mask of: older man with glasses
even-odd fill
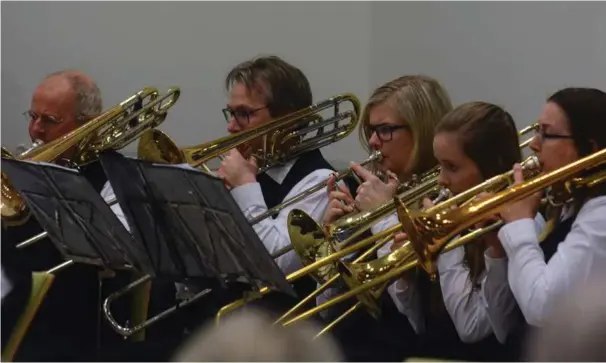
[[[122,349],[124,340],[99,319],[99,299],[130,282],[130,274],[118,273],[114,279],[105,279],[101,290],[97,267],[77,264],[59,272],[16,353],[15,360],[38,361],[91,361],[107,357],[123,360],[135,354],[144,360],[143,351]],[[100,90],[93,79],[81,72],[73,70],[63,70],[47,76],[36,88],[32,96],[30,107],[24,114],[28,123],[28,129],[31,140],[37,144],[48,143],[69,133],[100,115],[103,107]],[[22,249],[16,249],[17,244],[44,231],[33,215],[24,225],[10,227],[3,224],[2,235],[2,263],[3,275],[12,287],[2,299],[2,347],[6,344],[27,302],[32,286],[31,272],[47,270],[63,262],[64,258],[48,239]],[[93,162],[78,169],[107,202],[115,197],[100,162]],[[127,229],[128,225],[118,203],[110,207]],[[59,164],[73,157],[76,147],[66,151],[55,163]],[[125,300],[124,306],[119,304],[120,313],[128,314],[129,301]]]

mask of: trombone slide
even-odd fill
[[[408,234],[411,243],[418,245],[411,249],[409,244],[405,244],[400,249],[406,248],[410,249],[398,260],[399,266],[357,286],[349,291],[307,311],[287,321],[283,325],[288,325],[307,318],[346,300],[384,283],[388,283],[405,272],[417,266],[421,266],[431,274],[435,272],[435,267],[433,263],[439,254],[452,250],[474,240],[479,236],[494,228],[498,227],[502,222],[497,222],[487,228],[477,229],[455,240],[450,239],[489,216],[497,213],[508,204],[518,201],[557,183],[564,183],[568,190],[574,191],[576,187],[590,187],[606,182],[606,173],[602,170],[595,173],[590,177],[574,177],[584,171],[590,170],[606,163],[606,148],[574,162],[552,172],[537,176],[518,185],[514,185],[482,201],[473,201],[456,209],[447,208],[448,212],[438,219],[434,218],[440,214],[428,211],[415,213],[408,210],[402,201],[398,202],[398,215],[404,230]]]

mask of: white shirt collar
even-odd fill
[[[294,159],[282,165],[271,168],[270,169],[266,171],[266,174],[279,184],[282,184],[288,174],[294,165],[296,161],[296,159]]]

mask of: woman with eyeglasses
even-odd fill
[[[439,283],[432,283],[422,269],[412,270],[387,288],[400,313],[407,317],[417,335],[415,339],[407,334],[400,343],[415,345],[407,354],[444,359],[485,360],[508,360],[506,339],[521,317],[517,313],[514,299],[508,287],[505,272],[506,260],[503,253],[495,247],[496,234],[485,235],[476,243],[450,251],[438,258]],[[505,172],[511,162],[518,162],[521,158],[516,127],[510,115],[498,106],[482,102],[463,104],[445,115],[435,128],[433,139],[433,152],[440,165],[439,184],[458,194],[495,175]],[[364,201],[357,205],[374,207],[390,198],[387,192],[382,199],[375,190],[387,190],[379,182],[374,181],[379,188],[369,183],[360,188],[356,201]],[[407,236],[399,235],[395,241],[380,249],[377,256],[383,256],[401,246]],[[393,216],[373,227],[373,233],[398,223],[397,217]],[[431,202],[426,199],[423,207],[431,207]]]
[[[330,201],[323,221],[325,225],[333,222],[350,212],[369,210],[393,197],[399,180],[406,181],[414,174],[422,174],[437,165],[432,150],[433,131],[438,121],[453,108],[448,94],[436,79],[422,75],[407,75],[387,82],[373,92],[361,116],[359,132],[361,143],[368,152],[379,151],[383,157],[377,169],[390,177],[384,182],[360,165],[353,164],[352,168],[365,182],[351,192],[346,187],[331,180],[328,186]],[[382,313],[380,320],[376,321],[365,311],[360,310],[342,321],[335,327],[334,333],[340,341],[349,360],[360,361],[375,360],[382,361],[400,361],[414,352],[416,331],[421,323],[415,313],[401,315],[390,298],[384,294],[380,301]],[[328,323],[349,308],[351,302],[346,302],[321,314]],[[395,215],[376,224],[364,238],[380,232],[398,222]],[[342,285],[325,291],[317,300],[319,304],[345,291],[346,287]],[[378,251],[379,257],[389,252],[389,248]],[[372,260],[377,256],[371,256],[366,260]],[[347,260],[352,260],[354,256],[348,256]]]
[[[539,193],[504,208],[500,215],[506,223],[499,231],[498,237],[508,258],[508,281],[516,301],[528,324],[523,330],[543,327],[557,301],[568,294],[574,294],[576,288],[586,285],[592,277],[606,272],[606,185],[602,183],[590,189],[584,189],[574,195],[574,200],[564,201],[563,205],[552,209],[556,227],[541,241],[532,221],[536,214],[543,193]],[[606,92],[591,88],[565,88],[553,94],[547,101],[540,116],[537,134],[529,145],[540,161],[544,174],[555,170],[606,147]],[[523,178],[519,165],[513,167],[516,184],[523,183]],[[524,335],[521,331],[517,336],[519,345]],[[596,170],[605,170],[603,165]]]

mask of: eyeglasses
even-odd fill
[[[393,132],[402,129],[407,129],[408,127],[404,125],[390,125],[384,124],[382,125],[369,125],[368,128],[370,135],[376,133],[379,139],[384,142],[391,141],[393,137]]]
[[[549,140],[549,139],[553,140],[560,139],[572,139],[574,138],[570,135],[565,135],[546,133],[544,129],[543,129],[539,126],[538,125],[535,129],[535,137],[536,137],[542,142],[545,140]]]
[[[264,106],[259,108],[250,110],[251,109],[246,109],[240,108],[235,110],[228,107],[223,109],[222,111],[224,115],[226,122],[229,123],[232,118],[242,127],[247,126],[250,122],[250,116],[256,112],[266,108],[269,106]]]
[[[59,124],[63,122],[63,120],[61,119],[56,118],[56,117],[44,114],[39,114],[33,111],[29,110],[23,113],[23,115],[29,123],[30,122],[31,122],[38,119],[38,118],[45,124]]]

